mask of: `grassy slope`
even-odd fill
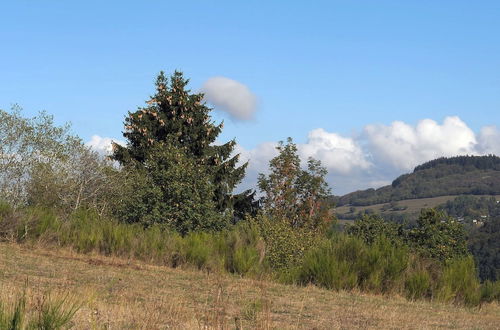
[[[287,286],[269,282],[235,278],[227,275],[209,274],[197,271],[174,269],[149,265],[129,260],[76,254],[67,250],[42,249],[2,243],[0,247],[0,300],[8,300],[12,293],[23,289],[27,278],[31,296],[50,291],[52,295],[70,294],[70,299],[82,302],[82,307],[74,317],[75,328],[134,328],[151,329],[171,327],[178,328],[233,328],[237,325],[243,328],[316,328],[320,329],[343,328],[469,328],[492,329],[500,325],[500,306],[493,304],[470,310],[453,306],[426,302],[409,302],[402,298],[376,296],[356,293],[334,292],[312,287],[301,287]],[[36,298],[31,302],[36,305]]]
[[[431,198],[411,199],[397,201],[397,205],[402,207],[404,206],[408,207],[402,211],[386,211],[386,213],[400,214],[407,213],[407,214],[414,213],[419,213],[422,208],[433,208],[445,203],[450,200],[454,199],[458,196],[455,195],[451,196],[440,196]],[[378,213],[382,213],[382,207],[388,203],[383,203],[381,204],[377,204],[366,206],[355,206],[355,214],[359,212],[367,209],[371,209]],[[342,214],[346,214],[350,212],[350,206],[341,206],[334,209],[335,214],[338,214],[340,219],[342,220]],[[477,196],[480,197],[488,197],[488,194],[483,196]],[[500,200],[500,195],[497,195],[496,198]]]

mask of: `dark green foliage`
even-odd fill
[[[449,158],[443,157],[433,160],[427,162],[414,168],[414,172],[420,171],[433,168],[436,168],[442,165],[458,165],[465,168],[488,169],[492,169],[500,171],[500,157],[494,155],[480,156],[472,156],[469,155],[465,156],[458,156]]]
[[[417,223],[417,227],[412,229],[408,233],[408,241],[411,247],[423,256],[443,261],[454,258],[467,256],[467,249],[465,231],[462,225],[452,218],[442,212],[431,209],[423,209]]]
[[[481,289],[481,301],[490,302],[495,301],[500,302],[500,281],[492,282],[488,280],[482,284]]]
[[[377,238],[382,237],[386,238],[395,245],[402,244],[408,245],[411,249],[424,257],[442,261],[458,257],[463,257],[467,255],[466,237],[464,227],[455,220],[444,213],[433,209],[423,209],[415,227],[410,229],[406,229],[401,225],[386,221],[379,216],[373,215],[365,215],[359,219],[352,225],[348,227],[347,232],[352,235],[360,238],[368,244],[372,244]]]
[[[132,185],[133,194],[139,194],[125,200],[122,215],[131,214],[126,220],[130,222],[141,222],[147,225],[156,222],[173,224],[173,228],[183,233],[194,230],[205,229],[219,230],[227,221],[213,218],[214,212],[229,214],[232,206],[231,192],[243,177],[246,165],[237,168],[238,156],[230,157],[235,145],[234,140],[221,145],[213,144],[222,129],[222,124],[214,125],[208,113],[212,110],[202,103],[203,94],[192,94],[186,88],[188,82],[180,72],[175,72],[168,80],[161,71],[156,82],[156,92],[148,102],[148,106],[132,113],[125,119],[125,129],[124,136],[127,140],[126,148],[115,144],[113,158],[123,166],[124,170],[132,172],[135,180],[142,175],[142,185]],[[139,211],[128,213],[137,207]],[[202,220],[201,213],[206,215]]]
[[[123,207],[118,211],[118,218],[130,223],[138,222],[148,226],[157,223],[166,225],[182,234],[199,230],[220,230],[229,224],[229,217],[217,211],[214,201],[214,183],[210,180],[210,176],[206,171],[206,167],[197,164],[195,160],[186,156],[183,152],[170,146],[164,146],[160,144],[151,147],[143,163],[144,167],[133,168],[129,169],[128,185],[125,186]]]
[[[500,216],[496,216],[488,219],[481,227],[472,229],[469,234],[468,245],[470,251],[474,257],[478,266],[479,275],[482,280],[500,281]]]
[[[261,199],[256,198],[256,190],[247,190],[239,194],[234,195],[232,199],[233,203],[233,211],[234,209],[233,218],[233,223],[236,223],[240,221],[245,219],[245,217],[255,217],[261,209],[261,205],[262,203]]]
[[[443,205],[439,205],[439,209],[445,211],[449,215],[456,218],[461,217],[465,218],[467,220],[474,218],[479,219],[483,214],[489,217],[500,216],[500,203],[496,203],[497,199],[491,196],[485,197],[481,197],[466,195],[464,196],[459,196],[454,199],[447,202]]]
[[[491,155],[489,156],[461,156],[449,158],[441,158],[416,167],[412,174],[404,174],[393,181],[392,185],[386,186],[376,189],[370,189],[354,192],[334,199],[338,206],[347,205],[363,206],[407,199],[425,198],[438,196],[470,194],[477,195],[491,195],[500,194],[500,157]]]
[[[365,214],[356,220],[353,225],[351,225],[346,229],[349,234],[360,238],[367,243],[371,244],[379,238],[384,237],[395,243],[401,243],[407,238],[402,226],[395,223],[386,221],[378,215],[367,215]]]

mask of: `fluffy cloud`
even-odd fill
[[[344,189],[354,189],[363,183],[351,180],[354,176],[358,177],[364,170],[368,170],[372,165],[365,157],[361,148],[354,139],[340,136],[339,134],[326,132],[324,129],[316,129],[309,132],[307,143],[297,144],[298,154],[304,162],[310,157],[321,160],[322,164],[327,168],[330,174],[327,179],[331,183],[341,181]],[[237,190],[255,189],[259,173],[267,173],[269,161],[277,155],[277,142],[267,142],[258,145],[254,149],[248,150],[239,145],[236,146],[235,153],[240,153],[240,163],[249,162],[244,180]],[[337,193],[337,189],[333,190]]]
[[[494,126],[486,126],[481,129],[478,139],[479,140],[479,144],[478,148],[480,153],[485,154],[493,154],[500,155],[500,131]]]
[[[478,143],[474,133],[459,117],[447,117],[441,125],[430,119],[426,119],[422,120],[414,127],[398,120],[388,126],[382,125],[367,125],[364,130],[365,135],[370,153],[376,161],[406,171],[411,170],[417,165],[429,160],[444,156],[452,156],[468,154],[478,154]]]
[[[306,159],[310,157],[321,160],[322,164],[329,170],[343,174],[347,174],[356,169],[367,169],[372,165],[366,158],[360,146],[351,138],[343,137],[335,133],[330,133],[321,128],[310,131],[308,135],[308,139],[307,143],[298,145],[299,152],[302,158]]]
[[[500,130],[493,126],[483,127],[478,134],[474,133],[459,117],[451,116],[444,119],[442,124],[430,119],[423,119],[414,126],[400,121],[396,121],[389,125],[372,124],[365,126],[361,135],[354,137],[347,137],[319,128],[309,132],[307,142],[302,144],[297,144],[299,154],[303,160],[312,157],[320,160],[329,172],[327,179],[335,194],[344,194],[358,189],[375,188],[389,184],[399,175],[410,172],[414,167],[424,162],[443,156],[448,157],[467,154],[471,155],[500,154]],[[269,160],[277,154],[275,148],[277,144],[273,141],[258,145],[255,149],[247,150],[238,145],[236,152],[241,153],[241,161],[249,161],[247,175],[239,189],[256,188],[257,174],[267,170]]]
[[[241,120],[248,120],[252,119],[257,107],[257,97],[250,91],[248,87],[241,83],[225,77],[214,77],[207,80],[202,86],[201,90],[205,95],[205,101],[215,106],[216,110],[224,111],[231,115],[233,118]]]
[[[121,141],[117,140],[107,137],[101,137],[98,135],[93,135],[90,141],[88,141],[85,145],[103,155],[110,155],[112,152],[112,142],[114,142],[121,145],[125,145],[125,143]]]

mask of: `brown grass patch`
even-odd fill
[[[28,248],[13,244],[0,244],[0,299],[7,300],[10,293],[23,289],[27,278],[29,287],[38,292],[69,296],[83,304],[73,319],[75,329],[165,329],[169,328],[220,329],[234,328],[241,329],[265,329],[276,328],[299,329],[349,329],[353,328],[416,329],[455,328],[497,329],[500,322],[500,305],[488,304],[479,309],[469,309],[428,302],[409,302],[400,297],[388,297],[349,292],[333,292],[312,286],[302,287],[282,285],[262,280],[240,279],[230,275],[169,268],[150,265],[131,260],[95,255],[80,255],[67,250]]]

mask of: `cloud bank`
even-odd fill
[[[299,154],[303,160],[312,157],[320,160],[329,172],[327,179],[335,194],[343,194],[360,189],[375,188],[389,184],[398,176],[412,171],[415,166],[438,157],[448,157],[460,155],[480,155],[493,154],[500,155],[500,130],[493,126],[483,127],[477,135],[458,116],[445,117],[442,124],[430,119],[423,119],[414,126],[400,121],[395,121],[389,125],[375,124],[366,125],[360,135],[355,137],[346,137],[320,128],[310,131],[306,143],[297,144]],[[274,142],[266,142],[249,151],[238,145],[236,152],[241,153],[241,161],[249,161],[246,177],[241,185],[241,189],[255,188],[258,174],[267,172],[267,165],[269,160],[276,155],[276,151],[272,149],[278,144]]]
[[[366,140],[369,144],[369,151],[377,162],[383,163],[405,171],[411,170],[417,165],[423,162],[444,156],[452,156],[470,154],[480,154],[481,147],[478,142],[474,133],[459,117],[446,117],[441,125],[430,119],[421,120],[415,127],[413,127],[400,121],[395,121],[390,126],[380,125],[367,125],[364,130]]]
[[[202,86],[201,90],[205,95],[204,100],[214,106],[216,110],[227,112],[232,118],[239,120],[251,120],[253,117],[257,107],[257,99],[247,86],[237,81],[224,77],[214,77],[207,80]]]

